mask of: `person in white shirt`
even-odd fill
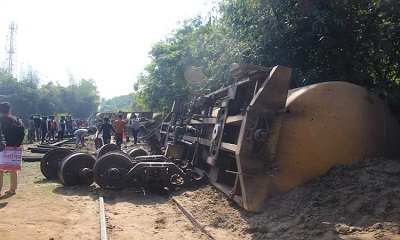
[[[77,129],[74,133],[74,135],[76,139],[75,145],[75,149],[78,149],[79,145],[80,141],[83,147],[85,144],[84,138],[89,134],[93,133],[94,132],[90,129]]]

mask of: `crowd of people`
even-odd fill
[[[130,129],[135,146],[138,142],[139,124],[147,120],[144,117],[140,118],[133,113],[129,120],[124,120],[124,115],[119,112],[115,120],[105,116],[103,119],[92,118],[84,119],[75,119],[70,116],[62,116],[58,120],[54,115],[46,116],[41,116],[37,114],[33,114],[29,118],[27,127],[28,131],[28,142],[31,143],[38,141],[42,144],[52,141],[63,141],[65,136],[74,136],[76,140],[75,148],[78,148],[80,143],[84,147],[84,137],[90,134],[96,134],[96,140],[101,134],[102,144],[106,144],[111,143],[112,135],[115,135],[115,142],[119,147],[123,142],[125,135],[130,135],[128,128]],[[91,128],[97,128],[97,132],[92,130]]]
[[[91,118],[85,119],[73,119],[72,116],[61,116],[58,120],[55,115],[43,116],[37,114],[33,114],[29,117],[27,127],[24,126],[21,120],[11,115],[11,105],[7,102],[0,102],[0,153],[7,147],[11,147],[16,148],[22,146],[25,135],[25,127],[29,136],[27,137],[28,143],[33,143],[38,141],[42,144],[46,142],[55,141],[62,141],[67,136],[74,136],[76,140],[75,147],[78,150],[80,143],[83,147],[85,143],[85,137],[90,134],[96,134],[94,139],[99,139],[100,134],[102,138],[103,144],[111,143],[111,136],[115,134],[115,142],[120,148],[124,137],[127,132],[127,125],[131,129],[131,133],[133,137],[133,141],[136,146],[138,142],[139,125],[147,120],[144,117],[140,118],[136,115],[132,114],[131,118],[127,121],[123,119],[124,116],[120,111],[116,120],[110,120],[109,116],[102,119]],[[4,193],[8,194],[16,194],[17,184],[17,171],[10,170],[10,189]],[[3,174],[5,171],[0,169],[0,196],[3,184]],[[20,125],[22,128],[22,133],[14,129],[12,125]]]
[[[88,128],[96,126],[97,121],[91,118],[85,119],[73,119],[72,116],[61,116],[60,119],[55,119],[55,115],[45,116],[41,116],[37,114],[34,114],[29,117],[27,128],[28,128],[28,142],[32,143],[40,140],[42,145],[45,142],[54,141],[57,135],[57,141],[62,141],[66,135],[74,135],[75,131],[82,128]]]
[[[133,140],[135,146],[138,142],[138,135],[140,123],[146,121],[145,117],[139,119],[134,113],[129,120],[129,125],[123,118],[123,114],[119,113],[117,118],[114,123],[110,123],[110,117],[105,117],[101,120],[99,120],[97,127],[96,138],[98,138],[99,134],[102,134],[102,140],[105,145],[111,142],[111,135],[115,133],[115,138],[117,146],[121,146],[126,130],[127,123],[132,132]]]

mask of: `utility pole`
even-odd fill
[[[17,70],[16,67],[14,69],[14,65],[17,66],[16,61],[16,56],[15,58],[16,50],[16,34],[18,26],[14,23],[16,22],[11,22],[9,26],[10,33],[9,34],[7,37],[6,53],[8,58],[6,62],[8,65],[7,70],[8,74],[13,75],[15,78]]]

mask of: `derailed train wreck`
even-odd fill
[[[400,134],[399,123],[379,98],[359,86],[342,82],[327,82],[289,91],[291,69],[280,66],[269,68],[244,64],[237,64],[230,70],[236,80],[234,84],[186,103],[175,102],[170,113],[159,126],[153,128],[150,124],[141,126],[139,138],[147,143],[152,150],[149,152],[139,148],[123,152],[115,145],[106,145],[99,149],[96,160],[93,164],[92,173],[88,172],[89,166],[74,168],[86,174],[65,174],[60,168],[61,176],[80,176],[84,178],[93,177],[95,182],[100,186],[107,189],[119,189],[129,187],[182,187],[202,180],[205,174],[211,183],[247,210],[252,211],[260,211],[268,195],[285,192],[299,185],[325,173],[334,165],[355,163],[363,158],[381,156],[395,157],[400,155],[398,145]],[[47,166],[62,165],[59,156],[57,161],[47,159]]]
[[[228,87],[196,99],[188,103],[174,103],[172,110],[158,128],[147,129],[143,126],[139,137],[151,147],[153,155],[148,155],[143,151],[140,157],[135,157],[134,163],[123,157],[124,153],[118,153],[119,164],[116,164],[117,153],[109,153],[98,159],[94,166],[95,181],[102,187],[112,189],[141,184],[149,186],[159,183],[171,186],[178,184],[184,185],[189,184],[200,178],[202,173],[207,175],[212,184],[224,192],[245,208],[252,211],[259,210],[266,197],[267,191],[266,181],[268,176],[276,171],[272,161],[271,151],[266,144],[276,145],[279,123],[274,121],[275,114],[283,114],[287,112],[285,106],[291,75],[291,69],[279,66],[272,69],[242,64],[233,69],[234,76],[239,79],[236,83]]]
[[[267,177],[275,173],[276,167],[272,161],[274,149],[271,148],[277,145],[280,122],[275,120],[276,114],[284,114],[288,112],[285,107],[291,76],[291,69],[280,66],[275,67],[271,69],[262,67],[239,64],[230,71],[237,80],[235,84],[199,98],[186,105],[181,106],[175,104],[170,114],[162,124],[160,133],[162,142],[170,147],[180,149],[182,154],[178,157],[192,160],[194,166],[205,170],[212,184],[237,202],[247,210],[256,211],[260,209],[267,195]]]

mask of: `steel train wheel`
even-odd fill
[[[106,144],[101,147],[97,150],[97,159],[104,155],[105,154],[109,152],[117,150],[121,150],[119,146],[115,144],[111,143],[110,144]]]
[[[73,152],[69,150],[64,148],[55,148],[46,153],[41,160],[41,166],[40,164],[42,174],[48,179],[57,179],[58,177],[58,169],[61,162],[66,156],[72,153]]]
[[[133,159],[134,159],[139,156],[147,156],[148,154],[144,149],[140,148],[133,148],[135,149],[131,149],[126,153]]]
[[[128,171],[134,166],[134,164],[131,159],[127,154],[123,152],[113,151],[102,156],[97,160],[93,167],[94,177],[95,182],[101,187],[105,189],[122,189],[126,187],[125,176]]]
[[[106,153],[107,155],[115,153],[121,154],[125,156],[132,162],[135,164],[136,164],[136,163],[132,157],[131,159],[131,156],[127,154],[128,153],[122,150],[114,150]],[[103,157],[105,155],[104,153]]]
[[[94,182],[93,173],[93,166],[96,161],[96,159],[90,155],[83,153],[72,153],[64,158],[60,165],[58,172],[58,176],[62,184],[66,186],[71,186],[84,184],[85,185],[90,185]]]

